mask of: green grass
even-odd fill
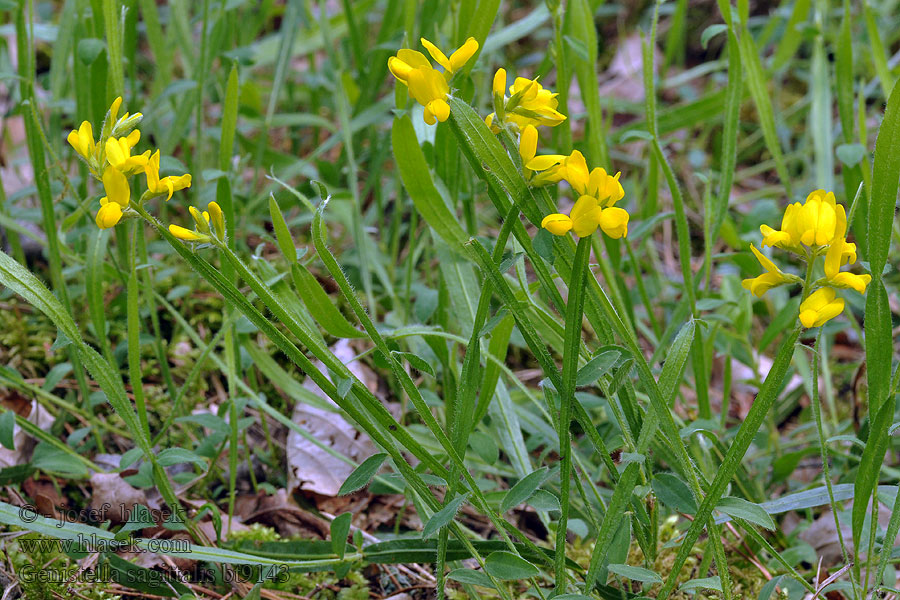
[[[745,1],[613,3],[581,0],[520,5],[493,1],[203,2],[131,0],[0,0],[0,230],[0,440],[1,522],[10,531],[72,540],[80,533],[133,539],[145,549],[150,531],[101,522],[71,523],[23,519],[17,505],[42,503],[48,488],[75,510],[88,505],[92,471],[120,472],[137,489],[157,488],[193,543],[185,562],[219,574],[175,585],[136,585],[150,573],[110,552],[97,559],[122,577],[104,591],[203,598],[228,593],[227,568],[252,575],[237,597],[386,597],[404,590],[444,598],[720,598],[819,597],[825,569],[844,598],[897,597],[898,449],[894,438],[900,377],[894,345],[899,230],[895,216],[900,168],[900,96],[893,91],[898,19],[890,2],[785,1],[766,9]],[[565,182],[537,188],[519,153],[516,128],[489,129],[494,71],[501,67],[557,93],[563,124],[540,128],[539,155],[582,152],[588,164],[620,175],[630,219],[626,238],[554,236],[540,226],[545,215],[568,211],[574,197]],[[851,270],[873,276],[865,295],[839,289],[847,305],[820,328],[800,328],[797,312],[823,272],[779,248],[764,250],[780,269],[806,282],[754,296],[740,284],[762,272],[748,245],[761,246],[760,224],[779,227],[785,207],[824,187],[844,206],[860,263]],[[136,153],[160,149],[162,175],[192,174],[192,184],[169,199],[145,193],[144,174],[134,175],[127,217],[108,233],[93,222],[105,190],[65,140],[86,119],[97,136],[113,98],[122,95],[126,111],[143,113]],[[448,119],[427,127],[420,106],[388,70],[388,58],[426,38],[448,52],[472,36],[480,50],[449,80]],[[367,500],[363,508],[289,487],[288,432],[353,472],[342,488]],[[267,528],[217,537],[242,524],[248,495],[273,496],[283,488],[318,529],[295,535]],[[305,404],[345,418],[372,454],[356,455],[293,413]],[[221,206],[225,229],[192,221],[189,206],[205,210],[211,201]],[[840,524],[819,577],[821,548],[808,531]],[[199,243],[186,243],[169,232],[169,224],[198,229]],[[39,427],[24,407],[32,402],[53,424]],[[25,564],[21,546],[9,546],[7,565]],[[52,596],[59,589],[30,585],[30,594]],[[71,569],[73,557],[58,557],[59,569]]]

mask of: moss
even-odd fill
[[[33,533],[24,533],[3,546],[0,553],[19,575],[18,582],[23,597],[32,600],[55,600],[72,596],[71,590],[75,590],[81,598],[92,600],[121,600],[120,596],[109,593],[93,583],[79,581],[77,577],[80,569],[62,550],[58,540]],[[23,542],[34,541],[34,545],[23,544]],[[29,576],[30,573],[41,576]]]

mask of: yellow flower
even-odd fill
[[[203,242],[207,242],[210,240],[209,236],[172,224],[170,224],[168,229],[171,234],[177,238],[185,241],[196,242],[194,241]]]
[[[447,82],[453,74],[465,65],[477,51],[479,46],[477,41],[470,36],[462,46],[448,57],[432,43],[425,38],[421,38],[422,43],[431,55],[445,70],[443,74],[436,70],[425,56],[420,52],[408,49],[400,49],[396,56],[389,57],[388,64],[389,70],[396,78],[407,86],[409,95],[425,108],[424,119],[427,124],[432,125],[439,121],[446,121],[449,116],[450,108],[447,99],[450,90]]]
[[[104,172],[102,180],[106,194],[106,199],[112,202],[119,204],[121,208],[125,208],[129,205],[131,191],[126,176],[118,170],[114,168],[107,168]]]
[[[618,239],[627,236],[628,212],[613,205],[624,197],[624,191],[619,181],[620,173],[610,177],[604,169],[598,168],[589,171],[583,155],[578,151],[574,151],[570,156],[554,155],[538,156],[528,161],[525,168],[542,171],[535,179],[535,184],[558,181],[564,178],[570,183],[579,196],[569,216],[556,214],[547,216],[542,222],[542,226],[555,235],[563,235],[571,229],[579,237],[590,235],[599,227],[611,238]]]
[[[799,311],[799,318],[804,327],[809,328],[814,327],[818,327],[841,313],[844,307],[844,300],[836,297],[834,289],[830,287],[824,287],[814,292],[800,304]]]
[[[211,241],[210,232],[210,213],[206,211],[201,213],[197,208],[190,206],[189,211],[195,223],[195,229],[194,231],[175,225],[169,225],[169,230],[172,235],[185,241],[196,242],[207,242]],[[221,216],[221,211],[217,204],[213,202],[208,207],[215,211],[217,210]],[[214,209],[211,208],[215,205]]]
[[[485,122],[486,126],[490,129],[492,133],[497,134],[500,132],[500,127],[494,124],[493,121],[496,113],[491,113],[485,118]]]
[[[174,192],[191,186],[191,174],[186,174],[179,176],[168,176],[160,179],[159,175],[160,153],[158,149],[154,154],[150,156],[144,170],[146,176],[148,191],[154,195],[162,195],[167,194],[167,201],[171,198]]]
[[[537,149],[538,135],[537,129],[533,125],[528,125],[521,131],[519,142],[519,153],[524,166],[535,157]]]
[[[845,246],[853,244],[847,244],[843,238],[833,241],[825,257],[824,270],[828,285],[833,287],[847,289],[852,289],[864,295],[867,286],[871,280],[871,276],[868,274],[859,275],[848,272],[840,272],[840,268],[843,264],[843,257],[846,255]],[[852,257],[855,259],[855,245]]]
[[[405,49],[400,49],[396,57],[391,57],[388,62],[389,69],[393,75],[407,86],[409,95],[425,108],[424,119],[427,124],[431,125],[438,121],[444,122],[449,117],[450,107],[446,100],[449,91],[449,87],[445,78],[441,73],[434,69],[424,55],[416,51]]]
[[[742,286],[758,297],[762,297],[769,289],[789,283],[800,281],[798,277],[784,274],[775,264],[758,250],[751,243],[751,249],[757,259],[764,268],[766,272],[754,278],[744,279],[742,282]]]
[[[810,193],[803,204],[795,203],[788,206],[784,213],[781,230],[775,230],[767,225],[762,225],[760,229],[763,236],[762,246],[774,246],[798,253],[802,252],[801,244],[807,246],[822,246],[830,244],[834,239],[844,237],[846,230],[846,214],[843,206],[836,203],[834,194],[821,189]],[[855,255],[855,245],[852,250]]]
[[[557,95],[542,87],[537,79],[531,80],[517,76],[513,85],[509,88],[510,97],[506,105],[507,119],[515,123],[522,129],[526,124],[556,126],[566,120],[566,116],[557,111],[558,104]]]
[[[532,181],[532,185],[544,185],[558,182],[563,179],[565,174],[564,163],[568,157],[564,155],[543,155],[536,156],[525,163],[525,168],[531,171],[541,171]]]
[[[142,172],[147,165],[150,155],[150,151],[146,151],[142,154],[133,156],[131,154],[131,149],[136,145],[140,138],[140,130],[134,130],[127,136],[118,138],[110,137],[107,141],[105,147],[107,159],[112,166],[126,175],[136,173]]]
[[[123,213],[122,207],[116,202],[109,201],[105,197],[101,199],[101,207],[95,218],[95,222],[99,229],[104,229],[114,227],[121,220]]]
[[[508,121],[516,125],[521,132],[528,125],[539,126],[543,125],[553,127],[565,121],[567,117],[556,110],[558,106],[557,94],[551,92],[540,85],[537,79],[531,80],[520,77],[516,78],[514,84],[509,88],[510,98],[505,98],[504,89],[506,85],[506,71],[499,68],[494,77],[492,87],[493,102],[495,111],[485,119],[486,123],[495,133],[499,131],[499,127],[493,126],[493,121],[499,113],[501,121]]]
[[[581,195],[589,195],[594,197],[604,206],[613,206],[624,197],[624,190],[619,181],[621,173],[611,176],[604,169],[599,167],[589,170],[583,154],[575,149],[570,156],[550,155],[538,157],[528,163],[528,167],[535,170],[551,170],[553,175],[547,174],[557,180],[564,179],[569,182],[573,189]]]
[[[477,51],[479,47],[477,40],[473,37],[469,37],[460,48],[453,52],[449,58],[430,41],[423,37],[420,40],[422,44],[437,63],[445,69],[445,73],[448,78],[466,64]]]
[[[125,175],[114,167],[109,167],[103,173],[102,180],[106,194],[100,201],[101,207],[95,218],[95,222],[99,228],[104,229],[114,227],[122,218],[124,209],[128,207],[130,199],[130,187]]]
[[[582,195],[576,202],[568,216],[561,214],[551,214],[543,219],[541,226],[555,235],[564,235],[570,230],[580,237],[586,237],[593,234],[599,226],[610,238],[617,239],[627,236],[627,227],[629,215],[625,210],[615,207],[603,208],[594,196]]]
[[[170,225],[168,229],[172,235],[185,241],[206,243],[212,241],[211,233],[221,240],[225,240],[225,225],[224,216],[220,207],[216,202],[209,202],[207,211],[202,212],[192,206],[188,208],[195,224],[195,230],[191,230],[175,225]]]
[[[222,209],[220,207],[216,202],[210,202],[208,205],[208,219],[213,226],[216,236],[221,240],[225,240],[226,234],[226,230],[225,221]]]
[[[68,143],[72,146],[79,155],[89,162],[93,159],[96,151],[96,145],[93,138],[92,124],[88,121],[83,121],[78,130],[74,130],[69,133],[67,139]]]

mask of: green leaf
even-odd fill
[[[900,168],[900,92],[895,85],[888,101],[876,141],[873,169],[872,190],[868,215],[868,256],[871,274],[874,279],[880,279],[887,260],[898,192]]]
[[[759,505],[738,497],[724,497],[716,504],[716,509],[733,517],[742,519],[770,530],[775,530],[775,523],[766,511]]]
[[[10,450],[15,450],[14,438],[15,414],[12,410],[7,410],[0,415],[0,445]]]
[[[168,448],[159,453],[158,457],[158,461],[161,466],[169,466],[177,464],[190,463],[195,464],[204,469],[207,467],[207,460],[193,452],[183,448],[175,447]]]
[[[315,321],[327,332],[334,337],[347,338],[355,338],[366,337],[364,333],[356,329],[343,315],[316,279],[305,266],[293,260],[291,267],[292,280],[299,296],[303,301]]]
[[[463,568],[459,568],[451,571],[447,574],[447,578],[462,583],[470,584],[493,589],[496,589],[489,576],[485,572]]]
[[[480,431],[476,431],[471,434],[468,441],[472,448],[480,458],[490,465],[496,463],[499,458],[499,449],[496,441],[493,436]]]
[[[58,329],[56,339],[49,349],[52,351],[57,351],[68,346],[72,343],[72,340],[68,337],[64,331]]]
[[[353,384],[353,380],[349,377],[345,378],[337,377],[336,392],[342,399],[346,399],[347,396],[351,389]]]
[[[490,554],[485,560],[485,569],[489,574],[497,579],[504,580],[521,580],[537,576],[540,572],[533,564],[521,557],[508,551],[498,551]]]
[[[728,26],[724,24],[714,24],[705,28],[701,35],[700,39],[702,48],[706,49],[710,40],[717,35],[728,30]]]
[[[766,146],[775,161],[776,170],[781,183],[787,191],[787,196],[791,197],[791,181],[785,163],[780,141],[777,134],[773,106],[760,56],[752,35],[745,24],[738,39],[741,59],[749,90],[756,106],[760,125]],[[796,39],[800,36],[788,36]]]
[[[452,499],[440,510],[433,515],[428,521],[423,528],[422,537],[424,539],[429,537],[451,522],[462,505],[468,498],[468,494],[462,494]]]
[[[679,589],[682,592],[695,592],[703,589],[714,590],[722,592],[721,578],[717,575],[712,577],[690,580],[681,585]]]
[[[294,243],[280,207],[275,198],[274,194],[270,194],[269,201],[269,212],[278,245],[283,255],[290,265],[296,261],[296,247]]]
[[[862,144],[856,143],[851,143],[849,144],[842,144],[836,147],[836,154],[839,159],[845,166],[850,167],[857,165],[862,160],[866,153],[866,149]]]
[[[368,485],[387,457],[387,453],[378,453],[369,457],[357,467],[351,473],[341,486],[338,492],[339,496],[346,495],[356,491]]]
[[[622,354],[617,350],[609,350],[599,354],[593,358],[578,371],[576,378],[576,386],[580,387],[591,385],[608,372],[616,363]]]
[[[420,146],[413,125],[408,115],[394,120],[391,139],[395,158],[404,186],[408,192],[417,210],[429,225],[450,247],[454,252],[458,252],[468,237],[456,218],[446,206],[432,179],[430,170]]]
[[[106,48],[105,44],[102,40],[93,38],[82,38],[77,45],[77,54],[80,61],[86,65],[91,65]]]
[[[352,513],[347,512],[337,516],[332,520],[330,528],[332,548],[334,552],[340,559],[344,558],[347,545],[347,539],[350,529],[352,517]]]
[[[413,353],[397,351],[392,351],[392,354],[403,360],[406,360],[411,366],[420,371],[435,377],[435,373],[433,367],[427,362],[419,356]]]
[[[560,502],[557,496],[547,490],[538,489],[534,493],[528,500],[527,503],[532,507],[540,511],[557,511],[561,510]]]
[[[637,581],[643,583],[662,583],[662,579],[658,574],[653,571],[640,567],[633,566],[625,564],[611,564],[607,567],[610,572],[633,581]]]
[[[692,515],[696,513],[697,507],[696,502],[688,486],[676,475],[669,473],[660,473],[654,476],[651,485],[655,494],[660,501],[674,511]]]
[[[527,475],[521,479],[507,492],[502,501],[500,507],[501,512],[505,512],[518,505],[527,501],[546,479],[548,475],[548,471],[547,467],[542,467]]]

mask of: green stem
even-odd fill
[[[819,350],[821,344],[823,328],[819,327],[813,352],[813,367],[811,377],[811,384],[812,394],[811,403],[817,429],[820,453],[823,465],[823,477],[828,492],[830,504],[844,563],[849,565],[851,560],[845,544],[839,521],[839,508],[835,500],[829,468],[829,460],[818,392],[819,364],[820,357]],[[854,578],[850,577],[854,598],[859,600],[859,593]]]
[[[139,336],[140,332],[139,297],[136,264],[136,243],[134,237],[143,234],[134,222],[129,225],[132,229],[132,236],[129,240],[128,254],[129,258],[129,275],[127,285],[127,350],[129,373],[129,380],[131,385],[138,417],[146,439],[150,439],[150,432],[142,381],[140,346]]]
[[[572,469],[572,458],[570,438],[570,427],[572,408],[575,401],[576,378],[581,341],[584,303],[584,290],[587,278],[591,246],[591,237],[584,237],[579,240],[576,250],[570,283],[566,314],[562,374],[562,388],[560,392],[559,445],[560,463],[560,491],[561,513],[557,527],[555,556],[556,594],[563,594],[566,590],[566,540],[569,505],[570,480]]]

